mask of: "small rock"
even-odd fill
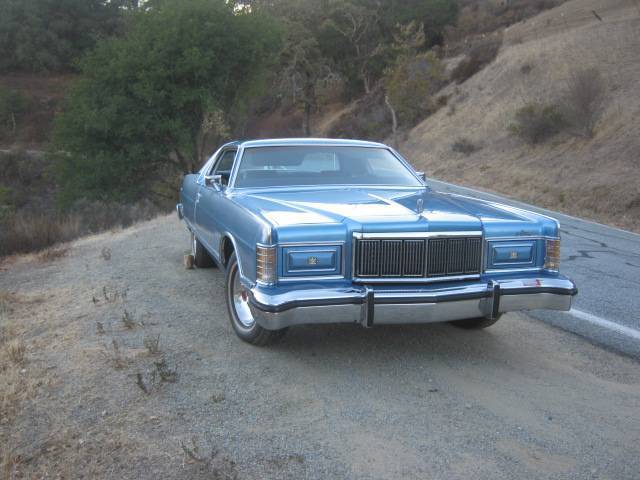
[[[433,389],[429,389],[428,392],[430,393],[434,393],[440,391],[436,388],[431,388]]]
[[[471,404],[467,404],[466,403],[465,408],[470,409],[472,408],[472,405]]]
[[[101,412],[101,414],[103,417],[106,416],[107,412],[108,411],[104,410]]]

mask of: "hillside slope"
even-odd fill
[[[461,85],[447,87],[443,93],[450,94],[449,105],[411,130],[400,149],[417,166],[435,178],[497,191],[522,200],[640,232],[640,97],[638,93],[640,78],[640,7],[631,0],[573,0],[527,21],[513,26],[505,32],[503,45],[495,61]],[[565,87],[569,72],[582,67],[598,67],[607,83],[606,111],[597,126],[594,138],[587,140],[562,134],[539,146],[531,147],[511,135],[508,128],[517,109],[530,101],[553,102]],[[468,139],[480,149],[467,156],[452,150],[452,145],[459,137]],[[598,20],[592,11],[596,11],[602,20]]]

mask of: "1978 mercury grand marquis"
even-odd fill
[[[192,253],[197,267],[217,266],[226,270],[226,299],[232,327],[241,339],[260,346],[280,338],[290,325],[344,322],[364,325],[445,322],[465,328],[484,328],[496,322],[504,312],[534,309],[569,310],[577,288],[572,281],[559,274],[560,234],[557,220],[513,207],[431,190],[425,181],[396,151],[382,144],[362,141],[322,139],[282,139],[233,142],[222,146],[196,174],[185,175],[177,211],[191,233]]]

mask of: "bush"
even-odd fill
[[[461,61],[451,73],[451,79],[459,84],[462,83],[479,71],[486,65],[490,63],[496,56],[500,48],[502,42],[501,37],[493,37],[480,42],[472,48],[465,59]]]
[[[462,153],[467,156],[473,153],[480,148],[470,140],[466,138],[460,137],[452,145],[452,151]]]
[[[571,128],[571,133],[589,138],[593,137],[595,127],[602,115],[605,105],[605,83],[600,71],[594,68],[588,68],[572,72],[567,81],[567,87],[562,99],[563,114]]]
[[[514,123],[509,126],[511,132],[530,144],[538,144],[557,134],[565,128],[566,122],[559,107],[551,104],[531,103],[517,110],[514,120]]]
[[[386,89],[391,103],[396,111],[400,125],[411,127],[441,106],[432,96],[442,87],[443,72],[444,70],[441,62],[432,52],[424,54],[401,57],[395,67],[388,71],[386,77]]]

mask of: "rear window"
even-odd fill
[[[406,166],[387,149],[371,147],[330,146],[279,146],[277,147],[255,147],[245,149],[238,170],[234,186],[240,188],[290,186],[345,185],[421,186],[421,184]]]

